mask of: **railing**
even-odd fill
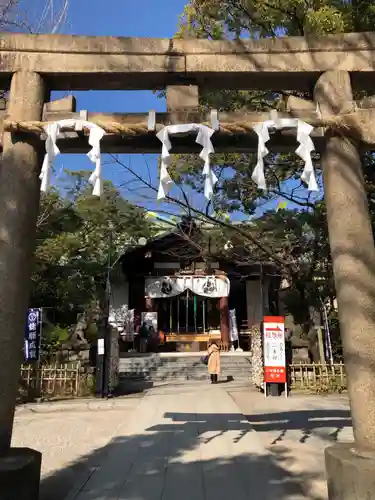
[[[26,364],[21,366],[19,390],[19,397],[23,400],[30,400],[38,398],[63,397],[73,397],[82,395],[82,386],[86,377],[82,370],[79,361],[65,364],[39,365],[30,365]]]
[[[340,392],[346,389],[346,376],[344,363],[340,362],[335,364],[318,364],[314,363],[310,364],[306,364],[302,363],[298,364],[293,364],[289,366],[289,376],[292,389],[312,390],[321,391],[335,391]]]

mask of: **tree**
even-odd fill
[[[37,228],[37,241],[30,302],[31,307],[44,307],[51,322],[65,329],[76,323],[77,315],[97,308],[97,303],[104,291],[109,263],[113,264],[115,260],[127,246],[132,244],[142,236],[149,236],[152,229],[143,211],[127,202],[110,182],[105,182],[103,197],[99,199],[91,195],[91,189],[87,184],[88,172],[67,172],[64,186],[42,195]]]
[[[375,23],[375,11],[374,4],[369,0],[358,1],[322,0],[315,1],[295,0],[190,0],[186,6],[181,17],[181,28],[178,34],[196,36],[206,38],[239,38],[245,36],[262,37],[286,35],[294,36],[331,34],[354,31],[370,31],[374,29]]]
[[[215,39],[228,39],[246,37],[254,38],[287,35],[316,35],[338,33],[352,31],[367,31],[375,28],[375,7],[372,1],[350,2],[327,0],[312,2],[301,0],[270,0],[266,2],[262,0],[191,0],[186,6],[181,18],[181,26],[177,36],[194,36]],[[258,191],[250,180],[252,167],[255,163],[253,155],[241,155],[216,155],[214,160],[219,176],[219,183],[215,200],[216,209],[241,212],[251,216],[256,208],[278,198],[286,199],[305,213],[316,213],[315,220],[321,220],[320,214],[322,205],[321,198],[313,202],[306,191],[301,191],[296,183],[302,164],[292,155],[269,155],[266,168],[269,190],[266,196]],[[254,110],[276,108],[280,107],[284,92],[266,92],[220,91],[202,95],[202,106],[233,110],[243,108]],[[196,188],[200,168],[195,157],[191,155],[184,155],[176,158],[177,179],[184,184],[186,178],[192,187]],[[374,178],[373,174],[374,158],[372,154],[367,154],[364,158],[364,166],[368,184],[368,191],[370,206],[374,205]],[[315,156],[315,165],[319,176],[319,155]]]
[[[61,30],[67,20],[69,0],[34,0],[32,3],[27,0],[0,0],[0,31],[7,31],[16,32],[23,31],[31,33],[39,33],[43,32],[52,33],[56,33]]]
[[[170,172],[180,189],[180,195],[167,199],[173,213],[175,204],[182,212],[216,224],[249,247],[254,256],[277,261],[290,282],[290,296],[294,311],[307,310],[307,304],[315,304],[320,295],[331,302],[334,291],[325,217],[325,207],[321,196],[313,198],[298,178],[303,168],[301,161],[294,155],[271,154],[265,159],[268,193],[260,192],[251,180],[252,170],[256,163],[255,154],[215,154],[212,160],[219,180],[214,198],[206,207],[196,205],[197,193],[202,193],[202,164],[197,155],[175,155]],[[214,39],[253,38],[292,35],[313,35],[372,30],[375,26],[375,5],[369,0],[348,2],[333,0],[307,1],[303,0],[205,0],[190,0],[184,10],[176,37],[192,37]],[[285,97],[292,93],[275,89],[266,92],[221,90],[208,92],[203,89],[200,99],[201,109],[235,110],[244,109],[253,111],[283,109]],[[364,167],[372,216],[374,220],[374,159],[372,153],[364,156]],[[240,226],[216,217],[217,213],[226,213],[236,218],[251,219],[252,225]],[[277,200],[286,200],[292,207],[288,210],[276,210]],[[314,160],[318,181],[322,186],[319,155],[315,155]],[[299,97],[312,98],[311,93],[298,93]],[[125,165],[126,170],[139,180],[132,169]],[[322,275],[319,284],[315,278],[317,274]],[[151,190],[156,188],[142,179]]]

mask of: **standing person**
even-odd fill
[[[149,327],[149,341],[150,347],[152,352],[157,352],[158,350],[158,344],[159,338],[157,332],[151,324]]]
[[[216,384],[218,381],[218,376],[220,373],[220,350],[216,343],[214,341],[209,348],[208,351],[208,373],[210,374],[211,382],[212,384]]]
[[[149,336],[149,329],[144,321],[139,331],[140,347],[140,352],[142,353],[146,353],[147,349],[148,340]]]

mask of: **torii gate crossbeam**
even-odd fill
[[[223,41],[108,37],[49,35],[31,35],[2,33],[0,41],[0,88],[7,88],[12,74],[20,70],[36,72],[42,75],[51,90],[148,90],[162,89],[169,85],[197,84],[202,88],[252,89],[268,90],[279,89],[308,91],[312,89],[318,77],[324,72],[333,68],[351,73],[353,86],[357,89],[373,89],[375,85],[374,61],[375,49],[375,33],[353,33],[315,38],[293,37],[274,39]]]

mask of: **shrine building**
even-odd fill
[[[163,346],[158,347],[169,352],[203,351],[214,340],[220,343],[223,350],[227,350],[236,334],[239,338],[239,345],[244,351],[249,349],[249,331],[253,325],[259,325],[264,315],[278,315],[278,293],[280,282],[280,274],[274,264],[265,262],[253,262],[248,258],[244,258],[242,262],[235,262],[231,255],[238,254],[238,249],[234,248],[217,258],[213,255],[202,257],[202,249],[194,245],[194,235],[187,236],[182,230],[176,229],[149,240],[145,245],[129,249],[118,260],[111,274],[111,302],[109,324],[117,330],[122,340],[121,349],[126,351],[131,348],[129,342],[144,320],[163,336]],[[201,231],[203,227],[194,229],[195,235]]]

